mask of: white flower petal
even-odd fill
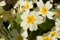
[[[54,12],[50,12],[50,10],[47,15],[47,16],[49,19],[53,19]]]
[[[29,10],[24,11],[27,13],[28,13],[31,11]]]
[[[51,7],[52,9],[52,4],[50,4],[50,1],[46,1],[48,2],[45,4],[45,7],[49,10]]]
[[[37,24],[41,24],[43,21],[43,17],[39,16],[36,16],[36,22]]]
[[[33,15],[38,16],[40,15],[40,13],[36,11],[33,11],[29,14]]]
[[[20,0],[22,1],[18,2],[20,3],[20,6],[24,6],[25,5],[25,1]]]
[[[59,31],[60,29],[59,27],[56,27],[56,31]]]
[[[22,34],[21,33],[22,37],[26,38],[28,35],[27,30],[25,30]]]
[[[38,29],[37,24],[33,24],[35,25],[31,25],[29,29],[31,31],[36,31]]]
[[[25,22],[24,20],[22,23],[21,21],[21,28],[22,26],[24,30],[27,30],[28,29],[30,25]]]
[[[32,8],[33,8],[32,1],[30,1],[29,4],[29,9]]]
[[[60,40],[60,30],[58,31],[59,37],[58,37]]]
[[[41,36],[37,36],[37,40],[43,40],[43,37]]]
[[[26,20],[25,15],[21,15],[21,19],[22,19]]]
[[[29,39],[23,38],[23,40],[27,40]]]
[[[0,4],[0,6],[2,6],[6,5],[5,1],[1,1]]]
[[[57,8],[60,9],[60,5],[58,5]]]
[[[27,15],[29,15],[28,12],[24,12],[21,16],[22,21],[23,20],[26,20]]]
[[[57,38],[56,37],[52,37],[52,40],[57,40]]]
[[[56,19],[55,25],[56,27],[60,27],[60,20],[58,19]]]
[[[41,9],[43,6],[43,1],[41,0],[38,1],[40,2],[37,2],[38,7]]]

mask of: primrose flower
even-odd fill
[[[36,31],[38,28],[37,24],[41,24],[43,21],[43,19],[40,15],[39,17],[39,13],[35,11],[30,12],[32,13],[26,13],[26,12],[21,15],[22,22],[21,23],[21,28],[22,26],[24,30],[27,30],[29,27],[30,31]]]
[[[48,2],[44,4],[42,0],[38,1],[40,2],[37,2],[37,4],[40,10],[41,11],[39,11],[41,15],[42,13],[42,16],[46,17],[46,15],[49,19],[53,19],[53,17],[52,17],[54,14],[54,12],[51,12],[50,9],[52,8],[52,4],[50,4],[50,1],[46,1]]]

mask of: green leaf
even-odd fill
[[[23,27],[20,27],[20,24],[19,24],[14,20],[9,29],[11,31],[14,29],[16,29],[19,33],[22,28]]]
[[[20,19],[21,14],[17,13],[15,20],[18,24],[20,24],[22,20],[21,17]]]
[[[40,28],[45,31],[49,29],[52,29],[55,25],[55,21],[51,19],[48,19],[46,16],[46,21],[38,26],[40,27]]]
[[[21,26],[20,28],[20,24],[19,24],[15,21],[13,21],[13,28],[15,28],[19,33],[22,28]]]

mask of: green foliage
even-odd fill
[[[23,27],[20,27],[20,24],[22,20],[21,21],[20,14],[17,13],[15,17],[15,18],[11,24],[10,31],[12,31],[14,29],[16,29],[19,33],[22,28]]]
[[[45,30],[53,28],[55,25],[55,21],[51,19],[48,19],[46,16],[46,21],[43,23],[39,25],[42,30],[43,28],[44,32]]]

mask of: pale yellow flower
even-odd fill
[[[48,2],[44,4],[42,0],[38,1],[40,2],[37,2],[37,4],[40,9],[39,13],[40,12],[41,15],[42,13],[42,16],[46,17],[46,15],[49,19],[53,19],[53,17],[52,17],[54,14],[54,12],[48,11],[52,8],[52,4],[50,4],[50,1],[46,1]]]
[[[22,26],[24,30],[27,30],[29,27],[30,31],[36,31],[38,28],[37,24],[41,24],[43,21],[43,19],[40,15],[39,17],[39,13],[34,11],[30,12],[32,13],[23,13],[21,16],[22,21],[21,24],[21,28]]]

